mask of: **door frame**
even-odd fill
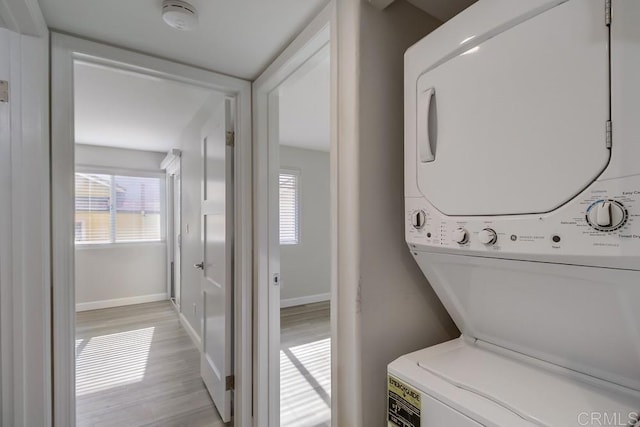
[[[215,90],[235,100],[236,110],[235,206],[235,263],[234,339],[235,369],[234,416],[236,426],[245,427],[252,425],[252,323],[252,216],[251,84],[247,81],[123,49],[57,33],[51,33],[51,108],[52,130],[51,138],[52,220],[52,290],[53,392],[54,426],[75,426],[75,362],[74,358],[75,320],[73,211],[74,174],[73,62],[77,59]]]
[[[274,278],[280,273],[278,222],[278,194],[269,183],[276,182],[280,169],[278,131],[278,89],[290,76],[310,62],[322,49],[329,49],[331,65],[331,101],[330,186],[331,220],[331,331],[333,337],[338,323],[333,311],[337,300],[336,247],[337,237],[337,88],[335,81],[337,74],[337,50],[331,40],[336,40],[335,21],[336,0],[332,0],[256,80],[253,85],[254,179],[254,255],[255,259],[254,310],[254,407],[255,427],[278,427],[280,419],[280,389],[279,366],[280,338],[280,287],[274,283]],[[337,368],[334,345],[332,348],[332,401],[335,397]],[[332,404],[332,418],[335,411]]]
[[[1,181],[0,228],[0,426],[29,425],[50,426],[52,417],[51,402],[51,345],[49,324],[50,312],[50,279],[49,142],[49,81],[48,77],[49,33],[37,0],[0,0],[0,17],[9,40],[9,56],[1,59],[9,68],[9,129],[3,128],[0,146]]]
[[[181,205],[181,150],[177,149],[171,149],[162,162],[161,167],[165,172],[165,194],[167,213],[165,220],[166,225],[167,259],[167,294],[171,300],[171,286],[173,281],[175,293],[172,303],[177,312],[180,313],[181,287],[181,264],[176,268],[175,261],[178,257],[181,261],[181,247],[179,235],[181,233],[176,233],[176,221],[181,222],[182,218]],[[176,185],[176,176],[178,177],[179,185]],[[178,206],[175,205],[178,200]]]

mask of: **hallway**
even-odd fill
[[[173,308],[168,301],[158,302],[77,313],[76,324],[76,372],[77,426],[95,427],[110,426],[164,426],[219,427],[223,426],[200,376],[200,354],[190,338],[180,324]]]

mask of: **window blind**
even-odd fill
[[[160,240],[161,225],[160,208],[160,180],[155,178],[124,176],[115,176],[116,202],[115,214],[116,218],[115,231],[115,242]]]
[[[76,222],[75,226],[76,242],[81,243],[107,243],[153,241],[161,240],[161,178],[79,173],[76,173]]]
[[[109,243],[111,240],[111,218],[110,209],[111,207],[112,181],[111,175],[75,173],[75,238],[76,242],[88,243]]]
[[[297,244],[299,241],[299,177],[297,173],[285,172],[281,172],[279,176],[279,208],[280,244]]]

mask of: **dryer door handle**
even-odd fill
[[[435,96],[435,89],[432,87],[418,93],[417,106],[417,145],[418,155],[421,163],[431,162],[435,160],[435,155],[432,149],[430,134],[430,130],[432,113],[432,100]]]

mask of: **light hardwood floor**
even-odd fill
[[[77,426],[98,427],[116,426],[121,427],[149,426],[160,427],[224,427],[201,379],[199,371],[199,353],[177,319],[176,313],[168,301],[77,313],[76,322],[76,348]],[[330,344],[329,303],[320,303],[281,309],[281,425],[289,427],[330,426]]]
[[[221,427],[223,424],[200,377],[200,354],[180,324],[173,308],[168,301],[82,312],[76,315],[76,344],[77,426],[109,426],[127,427],[144,426],[180,427],[185,426],[198,427],[202,426]]]
[[[330,426],[331,412],[330,408],[331,378],[331,355],[329,302],[319,303],[281,309],[280,389],[281,426],[296,427]]]

